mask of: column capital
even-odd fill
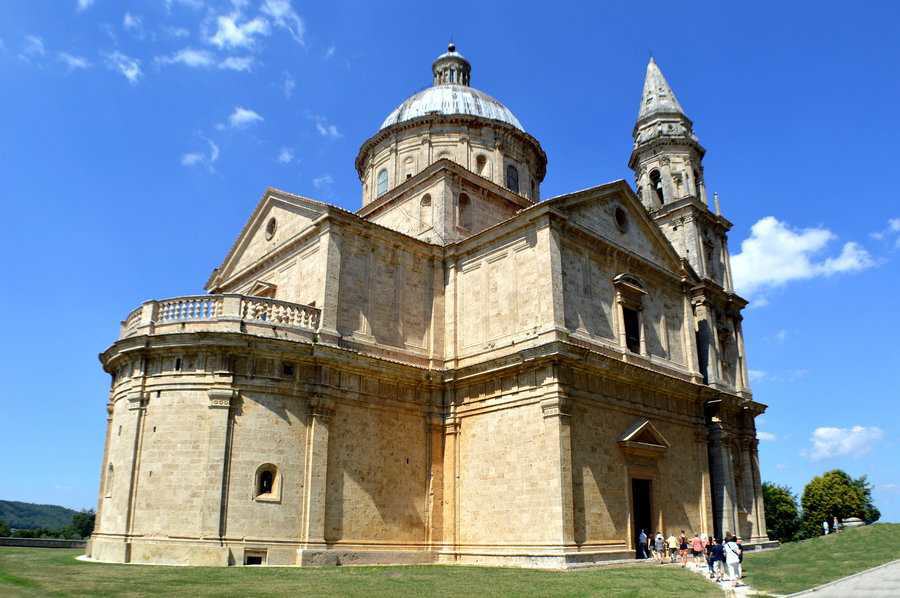
[[[209,402],[208,407],[212,409],[230,409],[233,400],[237,398],[237,390],[232,388],[210,388],[207,392]]]
[[[541,401],[541,407],[544,418],[558,417],[561,418],[568,418],[571,405],[571,402],[569,398],[565,396],[555,396]]]
[[[324,423],[330,421],[334,414],[335,409],[333,400],[318,395],[314,395],[309,402],[310,413],[312,417]]]

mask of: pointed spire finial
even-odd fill
[[[651,54],[647,67],[638,119],[642,119],[654,113],[668,113],[685,114],[674,93]]]

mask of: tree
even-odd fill
[[[6,522],[0,519],[0,537],[9,537],[11,532],[10,528]]]
[[[823,520],[831,526],[833,517],[837,517],[842,520],[851,517],[858,517],[869,523],[879,519],[880,513],[871,501],[871,487],[865,477],[854,479],[842,470],[832,470],[814,478],[805,486],[801,502],[803,513],[801,529],[804,537],[811,537],[821,534]]]
[[[770,538],[785,542],[793,540],[799,530],[800,520],[796,497],[788,486],[783,486],[768,482],[762,485],[767,529]]]
[[[73,515],[71,527],[75,530],[80,537],[85,538],[89,537],[93,531],[95,523],[95,512],[91,509],[89,510],[83,510]]]

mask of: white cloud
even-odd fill
[[[837,237],[830,231],[823,228],[793,229],[770,215],[753,224],[750,237],[741,242],[741,252],[731,258],[735,283],[739,291],[750,296],[761,291],[782,286],[792,281],[867,269],[875,265],[875,261],[867,251],[855,242],[846,242],[839,254],[819,261],[813,258]]]
[[[788,331],[784,329],[780,329],[775,333],[774,338],[778,343],[784,343],[788,336]]]
[[[216,33],[207,40],[218,48],[248,48],[254,46],[256,36],[264,36],[269,34],[269,24],[265,19],[258,17],[240,22],[242,17],[238,11],[227,15],[221,15],[216,18],[217,28]]]
[[[867,454],[883,436],[882,430],[877,427],[854,426],[850,428],[826,427],[819,427],[815,429],[810,439],[811,449],[804,454],[813,460],[820,460],[828,458],[845,456],[858,457]]]
[[[757,431],[757,439],[761,441],[768,442],[772,442],[777,440],[777,436],[774,433],[762,431]]]
[[[105,55],[108,68],[120,72],[132,85],[137,84],[142,75],[142,71],[140,65],[140,60],[128,56],[118,51],[116,51]]]
[[[277,163],[278,162],[282,164],[287,164],[291,163],[294,159],[294,152],[292,148],[286,147],[282,147],[279,152],[277,159]]]
[[[188,29],[183,27],[175,27],[172,26],[163,28],[164,33],[170,37],[177,39],[181,39],[189,37],[190,33]]]
[[[82,12],[88,9],[94,4],[94,0],[77,0],[76,9],[77,12]]]
[[[314,178],[312,182],[314,187],[318,190],[321,190],[328,187],[334,183],[333,177],[329,174],[325,174],[321,176]]]
[[[201,165],[205,165],[209,168],[210,172],[214,171],[213,166],[218,159],[220,154],[219,148],[212,140],[204,138],[208,145],[208,153],[204,152],[192,152],[183,154],[180,161],[183,166],[190,167]]]
[[[327,49],[323,57],[327,60],[333,57],[336,51],[336,47],[334,45],[330,45]]]
[[[30,63],[32,59],[42,58],[46,53],[46,51],[43,39],[40,36],[30,35],[25,35],[21,53],[18,55],[19,59]]]
[[[255,63],[254,59],[251,57],[239,57],[231,56],[226,58],[219,63],[218,68],[228,70],[243,72],[247,72],[251,70]]]
[[[272,18],[276,26],[286,29],[298,44],[304,45],[305,26],[302,20],[293,8],[291,4],[290,0],[264,0],[261,8],[261,12]]]
[[[165,5],[167,13],[171,13],[172,7],[176,4],[195,10],[203,8],[204,4],[204,0],[165,0]]]
[[[127,31],[131,32],[138,36],[143,36],[143,23],[142,18],[138,15],[133,15],[129,12],[126,12],[123,18],[123,28]]]
[[[167,56],[156,57],[156,62],[160,64],[180,64],[184,66],[195,68],[199,68],[211,66],[214,62],[214,58],[211,53],[204,50],[199,50],[188,47]]]
[[[67,66],[69,70],[87,69],[92,65],[86,58],[70,54],[66,52],[59,52],[57,56],[59,60]]]
[[[888,220],[886,228],[880,231],[870,233],[870,236],[875,239],[880,241],[887,240],[896,235],[897,236],[894,242],[896,248],[900,249],[900,223],[900,218],[892,218]]]
[[[296,82],[292,75],[288,72],[284,72],[282,82],[282,88],[284,95],[286,99],[290,99],[292,96],[296,87]]]
[[[324,116],[314,115],[310,117],[314,120],[317,132],[323,137],[331,139],[337,139],[342,137],[342,135],[334,124],[330,124]]]
[[[764,379],[768,376],[767,372],[760,370],[749,369],[748,373],[751,382],[755,382],[760,381]]]
[[[888,220],[888,226],[891,231],[894,232],[900,233],[900,218],[893,218]]]
[[[242,128],[264,120],[263,117],[254,111],[240,106],[236,106],[231,114],[228,118],[229,125],[233,128]]]

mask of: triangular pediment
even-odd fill
[[[617,181],[550,200],[558,210],[566,215],[570,222],[589,234],[609,243],[616,245],[678,275],[684,274],[686,265],[657,225],[652,220],[639,200],[625,181]]]
[[[219,286],[237,274],[252,266],[283,246],[312,225],[315,220],[329,209],[328,205],[312,200],[273,189],[267,189],[221,265],[217,270],[207,287],[209,289]]]
[[[642,450],[658,453],[666,451],[670,446],[668,442],[659,432],[649,419],[642,418],[635,421],[619,438],[618,442],[623,449]]]

